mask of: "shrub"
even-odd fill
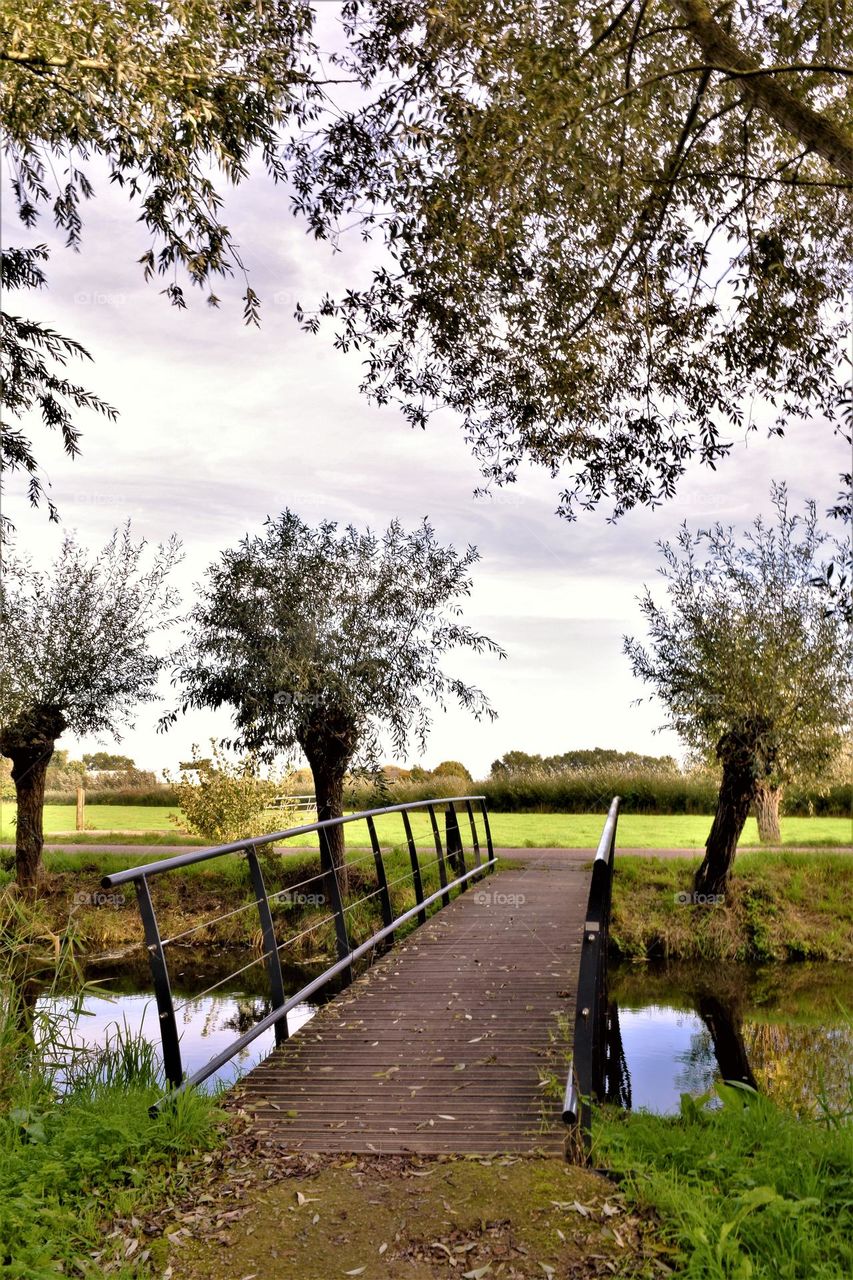
[[[155,786],[141,789],[132,788],[108,789],[93,791],[86,791],[86,805],[123,805],[153,807],[177,806],[179,802],[178,791],[175,785],[157,784]],[[45,793],[45,803],[51,805],[72,805],[76,803],[76,795],[75,791],[52,790]]]
[[[226,843],[267,832],[269,827],[266,811],[284,789],[285,777],[260,777],[258,758],[252,752],[233,762],[228,760],[215,741],[211,739],[211,757],[200,758],[195,744],[192,749],[192,765],[183,768],[175,785],[182,814],[180,818],[170,815],[171,820],[194,834],[217,843]]]

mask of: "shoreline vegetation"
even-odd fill
[[[739,854],[733,868],[725,901],[718,904],[699,904],[692,902],[692,877],[695,865],[692,859],[671,860],[617,856],[610,937],[613,955],[634,960],[710,960],[767,963],[815,960],[853,962],[853,855],[845,853],[757,851]]]
[[[718,1280],[779,1280],[838,1280],[853,1273],[853,1219],[849,1191],[853,1168],[853,1076],[847,1081],[848,1099],[840,1107],[819,1106],[816,1115],[799,1115],[743,1085],[718,1083],[709,1093],[696,1097],[682,1094],[680,1115],[672,1117],[598,1109],[594,1118],[594,1158],[616,1175],[629,1213],[652,1215],[661,1252],[676,1274]]]
[[[633,960],[712,960],[763,963],[815,960],[853,962],[853,854],[841,851],[777,852],[763,850],[739,854],[725,903],[696,905],[691,899],[695,858],[666,859],[617,853],[611,936],[612,957]],[[134,894],[105,894],[99,889],[102,876],[142,861],[135,853],[105,853],[81,848],[79,852],[46,854],[47,873],[35,908],[46,931],[60,935],[72,919],[85,956],[115,953],[141,944],[141,928]],[[163,936],[171,936],[208,919],[213,922],[193,933],[189,950],[258,946],[257,916],[250,911],[213,920],[252,900],[247,867],[239,854],[156,878],[152,883]],[[298,964],[334,956],[334,931],[324,906],[304,901],[304,894],[293,893],[277,899],[275,913],[280,936],[303,934],[296,946],[288,949],[287,961]],[[415,904],[407,850],[395,847],[385,854],[394,908],[402,912]],[[317,871],[317,860],[310,852],[274,860],[268,878],[277,891],[302,884]],[[349,884],[354,897],[375,889],[372,863],[357,848],[350,849]],[[349,925],[352,938],[361,942],[380,926],[376,897],[351,911]],[[425,870],[425,893],[438,887],[434,866]]]

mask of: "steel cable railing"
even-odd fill
[[[380,942],[391,942],[398,927],[411,921],[425,922],[429,908],[447,905],[453,891],[464,891],[472,879],[493,869],[496,862],[484,796],[440,798],[381,808],[293,828],[209,849],[197,849],[103,877],[105,889],[131,883],[135,886],[158,1012],[165,1077],[174,1090],[205,1081],[265,1031],[273,1027],[277,1045],[288,1039],[287,1013],[333,980],[351,981],[355,961],[369,959]],[[259,964],[266,964],[271,1011],[187,1079],[182,1058],[176,1014]],[[157,877],[231,854],[243,855],[247,860],[252,897],[249,901],[163,939],[149,882]],[[176,1006],[173,999],[166,948],[220,922],[256,909],[262,941],[261,951],[252,960]],[[291,997],[285,995],[280,952],[332,923],[338,959]],[[274,866],[269,858],[259,859],[261,850],[310,833],[318,835],[319,870],[270,893],[265,880]],[[323,885],[316,901],[326,904],[328,912],[319,918],[309,918],[304,928],[280,941],[276,931],[282,925],[281,903],[310,885]],[[365,822],[370,852],[336,866],[329,839],[330,828]],[[401,814],[403,839],[392,843],[410,863],[403,874],[387,878],[387,853],[377,831],[376,818]],[[355,911],[366,904],[374,912],[378,904],[381,924],[365,941],[353,946],[349,933]],[[424,812],[436,853],[431,858],[419,849],[409,814]],[[394,914],[391,891],[406,883],[412,888],[416,905]],[[366,885],[361,871],[356,879],[365,892],[350,898],[351,871],[372,863],[375,888]],[[467,817],[470,830],[469,852],[473,865],[468,867],[459,816]],[[290,856],[306,857],[306,849],[278,851],[282,867]],[[425,878],[434,884],[437,869],[438,888],[425,893]],[[443,839],[438,817],[439,811],[444,815]]]

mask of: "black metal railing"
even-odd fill
[[[423,924],[430,908],[449,904],[453,890],[464,891],[473,878],[488,873],[496,864],[485,798],[480,796],[435,799],[385,807],[300,826],[207,849],[198,849],[105,876],[101,885],[110,888],[134,883],[152,975],[159,1022],[165,1076],[173,1091],[202,1083],[271,1027],[278,1045],[288,1038],[287,1014],[337,978],[343,985],[352,980],[354,964],[392,943],[396,929],[414,919]],[[263,943],[262,953],[193,998],[199,999],[261,962],[266,966],[271,1012],[189,1076],[185,1076],[166,948],[226,918],[256,909]],[[198,922],[167,939],[161,935],[150,882],[164,874],[232,855],[246,856],[253,899],[233,910]],[[292,996],[286,995],[281,965],[281,953],[327,924],[333,928],[338,959]],[[319,868],[273,892],[267,882],[271,869],[285,868],[289,855],[313,854],[307,849],[276,850],[281,856],[271,864],[270,849],[282,841],[317,835]],[[388,877],[388,842],[379,839],[376,818],[399,813],[407,864],[403,873]],[[304,930],[279,939],[280,907],[293,901],[314,903],[327,909],[320,919],[311,919]],[[331,828],[348,826],[364,822],[368,840],[364,847],[352,847],[342,867],[335,864],[328,834]],[[352,946],[348,918],[363,903],[381,925],[362,943]],[[435,855],[427,858],[413,831],[410,814],[423,811],[430,820],[425,843]],[[393,900],[402,890],[414,892],[414,906],[394,914]],[[366,891],[354,897],[353,887],[364,887]],[[466,826],[470,829],[470,841],[462,837]],[[443,837],[438,815],[443,814]]]
[[[573,1158],[588,1159],[591,1145],[591,1106],[593,1098],[604,1101],[611,1072],[608,1062],[611,1040],[608,1034],[607,961],[615,845],[620,799],[616,796],[611,803],[593,864],[584,927],[584,937],[578,981],[572,1058],[569,1069],[563,1109],[563,1120],[569,1128],[567,1151]]]

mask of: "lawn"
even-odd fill
[[[541,848],[546,847],[589,848],[597,845],[605,814],[582,814],[494,813],[489,817],[496,846]],[[699,815],[625,815],[619,819],[618,846],[642,848],[703,848],[710,827],[711,817]],[[169,814],[178,814],[178,809],[152,806],[89,806],[86,811],[87,830],[121,839],[122,832],[161,834],[161,842],[183,842],[178,829],[170,820]],[[781,820],[784,845],[825,846],[853,844],[853,820],[849,818],[808,818],[792,817]],[[75,812],[73,806],[45,806],[45,831],[47,835],[74,833]],[[396,844],[404,840],[402,821],[397,814],[377,819],[377,830],[384,843]],[[0,839],[14,840],[15,805],[5,802],[0,811]],[[412,813],[411,822],[418,843],[431,843],[429,820],[426,814]],[[758,845],[755,820],[748,819],[741,846]],[[360,825],[350,832],[350,844],[362,844],[367,842],[366,830]],[[270,830],[275,830],[282,820],[282,814],[270,813]],[[298,842],[303,845],[314,843],[303,836]],[[467,828],[463,817],[463,837]]]

